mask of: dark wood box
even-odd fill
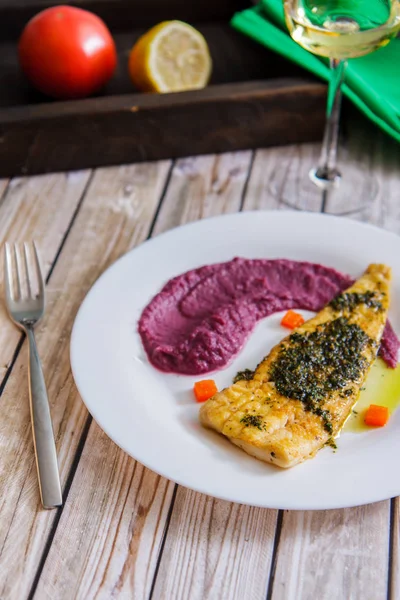
[[[61,102],[46,99],[29,87],[19,70],[16,51],[18,38],[26,22],[41,9],[56,3],[45,0],[0,0],[0,177],[49,172],[252,148],[317,140],[322,137],[326,87],[294,65],[236,32],[229,26],[229,20],[235,11],[246,7],[250,3],[242,0],[83,0],[74,4],[91,10],[103,18],[113,33],[118,48],[119,64],[117,74],[100,95],[85,100]],[[127,74],[127,60],[130,48],[141,33],[161,20],[176,18],[190,22],[204,34],[209,44],[214,64],[213,76],[209,86],[204,90],[173,94],[141,94],[134,89]]]

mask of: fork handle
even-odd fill
[[[41,499],[44,508],[54,508],[62,505],[62,498],[55,442],[46,387],[33,329],[27,326],[26,333],[29,344],[29,393],[33,436]]]

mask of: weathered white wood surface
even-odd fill
[[[388,569],[389,529],[389,501],[351,509],[325,511],[285,511],[277,551],[277,565],[273,585],[272,600],[304,600],[315,597],[319,600],[340,600],[344,598],[373,600],[386,598]]]
[[[37,239],[43,265],[44,275],[48,275],[50,268],[69,226],[79,202],[84,194],[89,177],[89,171],[83,171],[67,174],[55,174],[42,176],[34,178],[19,178],[12,181],[7,190],[4,184],[4,195],[0,203],[0,237],[1,253],[4,241],[15,242],[30,241],[33,237]],[[4,376],[21,334],[11,322],[6,314],[4,303],[0,301],[0,381]],[[0,265],[0,277],[3,282],[3,261],[1,256]],[[0,199],[1,197],[1,182],[0,184]]]
[[[46,377],[56,439],[62,485],[64,489],[87,419],[87,412],[78,395],[71,376],[69,361],[69,335],[76,312],[90,286],[106,267],[131,246],[144,240],[147,235],[168,174],[169,164],[163,163],[98,170],[94,176],[48,285],[48,304],[43,324],[37,331],[38,346]],[[0,498],[1,543],[0,548],[0,598],[22,599],[28,594],[38,568],[56,512],[40,510],[29,418],[27,376],[27,356],[24,347],[18,358],[1,399],[2,415],[0,422],[0,456],[2,491]],[[35,177],[29,182],[36,192],[25,196],[28,214],[19,226],[24,239],[28,234],[46,242],[45,231],[39,217],[32,212],[40,197],[40,187]],[[58,223],[60,212],[76,199],[65,198],[59,209],[51,218]],[[42,208],[40,214],[48,218],[50,197]],[[70,545],[69,552],[77,556],[77,545]],[[20,223],[19,211],[15,209],[14,221]],[[54,180],[54,194],[62,182]],[[51,243],[40,244],[51,250]],[[91,513],[85,512],[90,524]],[[53,591],[48,590],[49,597],[54,597]],[[90,489],[90,493],[97,493],[95,487]],[[54,252],[46,260],[54,259]]]
[[[26,380],[26,347],[21,348],[0,400],[3,409],[0,425],[0,599],[19,599],[30,596],[39,599],[104,599],[229,600],[234,599],[317,600],[381,600],[391,588],[391,599],[400,598],[399,566],[399,503],[389,501],[348,510],[307,512],[286,512],[251,508],[216,500],[173,485],[123,454],[89,417],[73,384],[69,363],[69,335],[78,306],[94,281],[117,257],[149,236],[197,219],[238,210],[283,209],[322,211],[367,221],[400,232],[399,180],[400,148],[363,122],[348,129],[350,134],[341,149],[340,158],[348,193],[336,194],[323,203],[323,196],[307,181],[307,173],[318,157],[319,144],[313,144],[183,159],[171,166],[171,162],[125,166],[66,175],[59,174],[0,182],[0,241],[35,237],[40,244],[47,273],[62,246],[48,285],[49,302],[45,320],[37,335],[50,395],[65,502],[61,511],[40,511],[30,429]],[[0,366],[9,364],[20,338],[0,308]],[[50,198],[57,211],[49,212]]]
[[[0,179],[0,201],[4,193],[5,192],[8,185],[9,181],[8,179]]]
[[[391,507],[392,511],[391,516],[391,538],[389,541],[389,547],[391,551],[389,570],[389,589],[388,600],[397,600],[400,596],[400,507],[399,498],[391,500]]]
[[[251,152],[236,152],[216,156],[211,155],[180,159],[176,162],[167,192],[155,225],[154,234],[157,234],[182,224],[224,213],[230,213],[239,211],[244,188],[251,162]]]
[[[59,591],[59,598],[70,598],[70,594],[78,598],[109,598],[116,594],[122,598],[147,598],[150,592],[164,528],[174,486],[159,478],[130,459],[111,442],[93,421],[90,427],[88,438],[69,495],[69,501],[64,510],[37,589],[39,599],[56,587]],[[251,157],[251,153],[238,153],[222,157],[202,157],[179,160],[174,167],[163,204],[154,229],[155,233],[191,220],[238,209]],[[92,517],[88,531],[88,512]],[[82,507],[76,511],[76,501]],[[80,549],[79,554],[74,551],[77,545]],[[112,489],[112,501],[108,500]]]
[[[260,149],[256,151],[253,167],[249,178],[245,200],[244,210],[278,209],[321,211],[321,193],[309,180],[307,176],[308,171],[314,166],[318,156],[319,144],[304,144],[296,146],[287,146],[276,148]]]

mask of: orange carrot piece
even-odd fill
[[[194,392],[197,402],[203,402],[207,400],[217,393],[218,389],[214,381],[215,380],[202,380],[194,383]]]
[[[383,406],[371,404],[367,410],[365,416],[364,420],[366,425],[370,426],[379,427],[385,426],[389,419],[389,409]]]
[[[302,315],[291,310],[289,310],[283,317],[281,321],[282,326],[290,329],[294,329],[302,325],[305,321]]]

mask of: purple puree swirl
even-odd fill
[[[302,309],[318,312],[336,295],[351,285],[353,281],[350,277],[330,268],[317,264],[287,260],[255,260],[236,258],[228,262],[204,266],[182,274],[170,280],[145,308],[141,316],[138,329],[145,349],[151,363],[161,371],[192,375],[198,375],[220,369],[227,365],[243,346],[258,321],[276,312],[293,308]],[[396,367],[400,343],[389,322],[387,322],[380,348],[380,355],[389,367]]]

